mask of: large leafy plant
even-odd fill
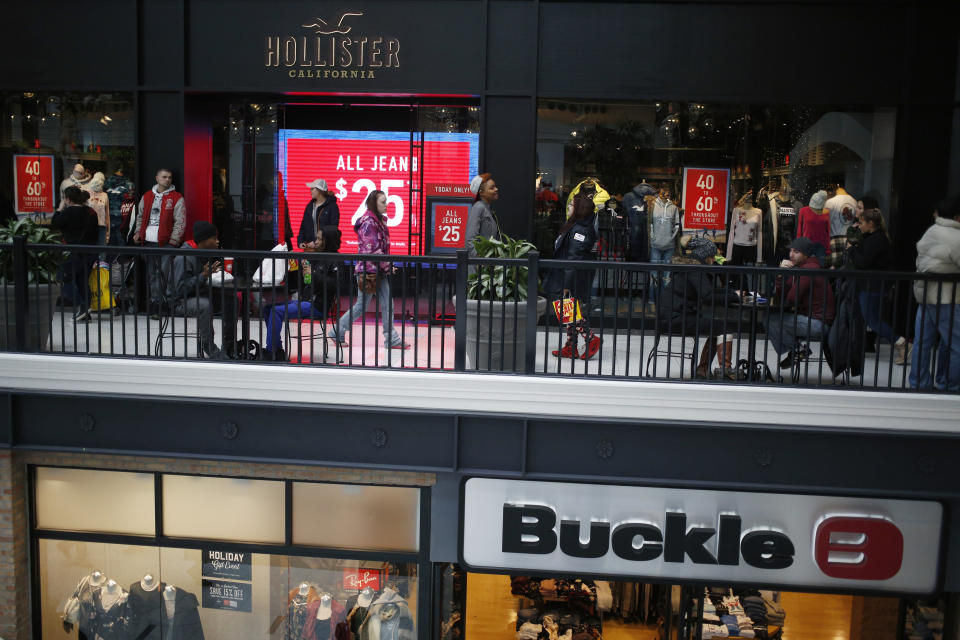
[[[468,276],[468,298],[480,300],[526,300],[528,268],[524,266],[502,265],[484,265]],[[502,233],[500,239],[479,236],[474,239],[474,245],[478,258],[523,258],[532,250],[537,249],[534,245],[524,240],[514,239]]]
[[[28,218],[12,220],[8,223],[0,226],[0,245],[11,245],[17,236],[25,237],[28,244],[61,244],[62,239],[59,233],[38,224]],[[59,266],[63,262],[65,255],[61,249],[48,251],[31,249],[27,251],[27,283],[47,283],[56,281]],[[0,283],[14,283],[14,259],[12,247],[4,247],[0,252]]]

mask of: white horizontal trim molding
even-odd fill
[[[435,410],[448,412],[546,418],[569,418],[579,416],[593,420],[622,420],[693,421],[746,426],[790,425],[911,432],[960,432],[960,396],[950,395],[788,387],[673,383],[575,377],[526,376],[274,365],[1,353],[0,358],[0,390],[108,395],[103,390],[119,395],[262,402],[266,404],[287,403],[378,409]]]

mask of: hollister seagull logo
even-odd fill
[[[345,35],[349,33],[352,27],[343,27],[344,20],[349,16],[362,16],[364,13],[354,13],[348,12],[341,15],[335,27],[331,27],[328,22],[320,18],[314,18],[314,23],[301,25],[303,28],[317,28],[316,33],[325,35],[340,34]]]

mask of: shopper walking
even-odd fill
[[[186,210],[184,198],[176,189],[172,181],[172,173],[169,169],[161,168],[155,174],[156,185],[142,196],[138,206],[133,238],[134,243],[149,247],[179,247],[183,241],[186,222]],[[154,315],[159,313],[166,277],[169,273],[173,256],[163,256],[162,258],[148,257],[146,263],[150,302],[150,313]]]
[[[394,349],[409,349],[409,344],[404,342],[393,327],[393,311],[389,280],[389,275],[396,270],[389,261],[364,261],[357,264],[355,271],[358,283],[357,299],[353,306],[339,318],[333,338],[340,344],[345,344],[346,334],[351,330],[354,319],[363,315],[376,296],[380,309],[384,347]],[[386,222],[387,197],[383,191],[373,190],[366,200],[366,211],[358,220],[354,226],[358,239],[358,252],[362,254],[390,255],[389,231]]]
[[[584,303],[589,300],[595,269],[580,269],[566,267],[551,270],[545,289],[561,300],[573,298],[580,304],[582,317],[568,324],[566,329],[567,337],[565,345],[559,350],[551,351],[555,357],[590,359],[600,350],[602,338],[594,333],[589,326],[589,307]],[[561,229],[554,243],[554,257],[559,260],[583,261],[596,260],[595,246],[597,239],[595,228],[595,205],[590,197],[582,195],[574,198],[573,213]],[[585,348],[581,357],[578,347],[578,334],[584,338]]]
[[[470,185],[470,190],[475,196],[475,201],[469,212],[465,232],[465,245],[471,257],[476,257],[476,249],[473,241],[479,236],[500,239],[500,231],[499,222],[492,208],[499,196],[498,186],[490,173],[482,173],[473,178]]]
[[[61,233],[67,245],[96,245],[98,240],[97,214],[87,204],[90,194],[76,186],[69,186],[64,189],[63,200],[64,208],[54,214],[50,226]],[[69,260],[61,266],[60,278],[63,285],[61,294],[62,302],[71,304],[75,309],[74,322],[86,322],[90,321],[88,280],[91,265],[96,255],[71,250]]]
[[[909,380],[911,388],[929,390],[935,386],[938,390],[960,391],[960,282],[947,282],[917,281],[914,285],[914,294],[919,306],[916,313],[914,339]],[[960,197],[955,196],[944,201],[938,207],[934,225],[928,229],[917,244],[918,255],[916,263],[918,273],[960,274]],[[934,350],[938,352],[935,381],[931,372]]]
[[[847,243],[847,261],[852,268],[863,271],[888,271],[892,265],[891,244],[881,210],[876,208],[864,210],[857,220],[863,237],[858,241]],[[902,336],[898,336],[895,331],[882,317],[884,287],[882,281],[857,279],[858,302],[865,323],[882,338],[887,340],[894,345],[894,363],[905,364],[906,339]]]

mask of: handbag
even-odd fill
[[[379,281],[379,273],[358,273],[356,276],[358,288],[363,294],[372,294],[377,292]]]
[[[579,303],[577,298],[570,298],[560,299],[553,301],[554,310],[558,320],[563,325],[569,325],[582,319],[582,315]]]

